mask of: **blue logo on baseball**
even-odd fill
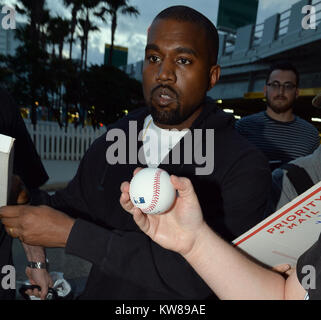
[[[145,202],[144,197],[139,197],[139,200],[134,199],[135,204],[144,204]]]

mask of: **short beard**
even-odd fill
[[[177,102],[177,105],[175,109],[171,109],[167,111],[162,110],[158,110],[157,108],[152,105],[152,101],[151,100],[149,106],[150,112],[154,122],[157,123],[165,125],[177,125],[183,122],[186,119],[182,119],[181,115],[180,114],[180,107],[181,107],[179,102]]]
[[[268,98],[267,99],[267,104],[270,109],[277,114],[285,113],[286,112],[291,109],[293,109],[293,104],[295,100],[291,101],[287,104],[282,107],[281,107],[274,105],[272,101]]]

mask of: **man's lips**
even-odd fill
[[[156,102],[156,104],[162,106],[166,106],[170,104],[174,101],[177,100],[177,94],[172,90],[165,87],[158,87],[152,91],[152,100]]]
[[[280,96],[278,97],[277,97],[273,100],[282,100],[283,101],[288,99],[285,97]]]

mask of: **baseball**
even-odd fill
[[[150,214],[158,214],[167,211],[172,205],[175,199],[176,195],[176,191],[171,182],[169,174],[165,171],[161,169],[155,168],[144,168],[135,175],[132,179],[130,183],[130,190],[129,192],[131,201],[136,207],[140,208],[142,212]]]

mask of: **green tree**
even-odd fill
[[[104,66],[93,65],[86,71],[82,72],[83,86],[81,99],[83,100],[83,104],[87,106],[94,128],[99,123],[109,124],[115,121],[124,115],[124,110],[131,111],[144,103],[142,88],[141,83],[134,79],[129,78],[126,73],[113,66],[103,65]]]
[[[118,15],[119,13],[125,15],[133,16],[137,17],[140,13],[136,6],[130,6],[128,0],[101,0],[102,7],[100,12],[97,14],[105,23],[106,21],[105,16],[108,15],[111,17],[111,41],[110,52],[108,60],[108,64],[112,66],[112,55],[113,55],[115,35],[117,26]]]

